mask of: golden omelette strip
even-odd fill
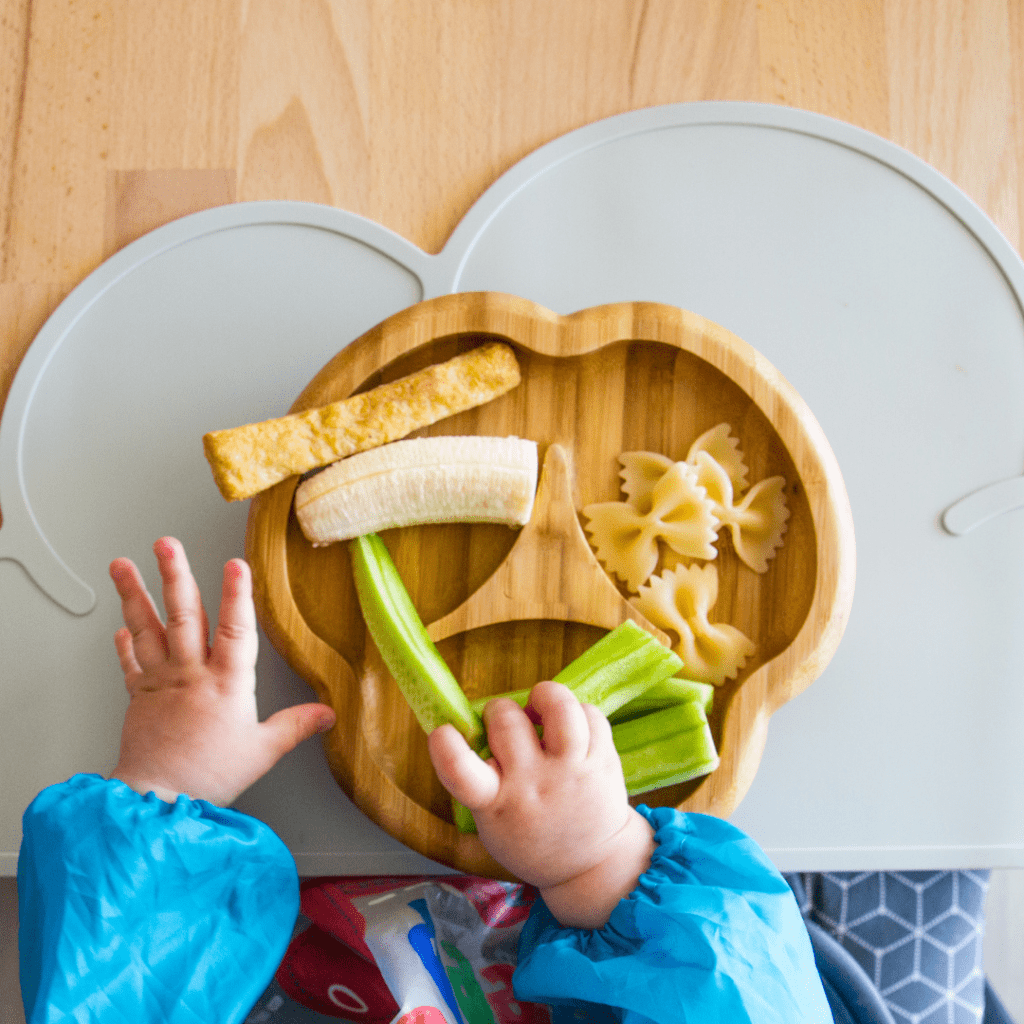
[[[512,347],[499,342],[492,342],[448,360],[350,398],[315,409],[249,425],[206,433],[203,438],[204,450],[220,492],[229,501],[247,498],[290,476],[324,466],[352,454],[394,441],[451,415],[484,404],[515,387],[522,377]]]

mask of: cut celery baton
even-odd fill
[[[672,677],[655,684],[624,705],[608,717],[613,724],[681,704],[695,702],[702,706],[706,714],[710,713],[715,688],[713,684]]]
[[[684,668],[681,659],[669,648],[664,646],[632,620],[626,620],[587,650],[554,677],[554,681],[567,685],[581,702],[594,705],[607,717],[661,681],[675,675]]]
[[[621,761],[628,794],[632,796],[687,781],[710,773],[719,766],[719,758],[703,707],[694,700],[619,723],[612,727],[613,740]]]
[[[367,628],[386,665],[424,731],[428,733],[443,724],[453,724],[474,750],[479,751],[486,741],[482,718],[473,709],[457,681],[428,635],[385,545],[375,533],[350,540],[349,546],[357,595]]]
[[[631,620],[626,620],[554,676],[554,681],[568,686],[580,702],[595,705],[609,720],[621,708],[668,680],[683,668],[683,664],[676,654]],[[530,688],[500,695],[511,698],[524,707],[528,701]],[[475,700],[472,706],[479,714],[493,695]],[[657,706],[666,707],[664,698]]]
[[[627,791],[631,796],[711,773],[719,764],[718,756],[707,721],[714,688],[708,684],[673,677],[683,668],[681,659],[629,619],[584,652],[553,678],[571,688],[581,703],[594,704],[612,723],[613,740],[621,758]],[[460,832],[476,831],[470,812],[453,800],[453,817]],[[504,694],[524,707],[528,703],[530,688]],[[470,707],[480,714],[491,696],[474,701]],[[480,756],[487,757],[490,751],[485,748]]]
[[[619,755],[628,796],[633,796],[680,783],[711,773],[717,768],[720,762],[701,699],[691,699],[663,709],[629,719],[612,725],[613,742]],[[470,811],[453,800],[453,817],[459,832],[475,833],[476,827]]]

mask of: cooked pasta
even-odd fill
[[[698,480],[713,504],[714,512],[721,524],[729,529],[735,551],[740,559],[757,573],[767,572],[768,562],[782,544],[790,513],[785,500],[785,478],[777,475],[758,482],[737,502],[734,498],[733,484],[725,468],[706,451],[698,451],[694,462]]]
[[[739,440],[731,435],[731,426],[727,423],[721,423],[707,431],[695,440],[691,446],[685,460],[691,464],[695,464],[698,452],[706,452],[725,470],[731,480],[735,491],[742,491],[747,485],[748,470],[742,453],[739,449]]]
[[[721,686],[728,679],[735,678],[755,649],[754,643],[738,629],[730,624],[709,622],[709,614],[718,597],[718,571],[714,565],[694,565],[665,571],[659,576],[652,576],[631,602],[653,624],[668,633],[679,637],[672,650],[683,660],[685,677]]]
[[[671,463],[651,490],[649,508],[641,512],[630,502],[605,502],[588,505],[581,511],[589,521],[586,528],[591,535],[598,559],[635,592],[657,567],[660,539],[680,555],[707,560],[716,557],[715,541],[719,522],[713,513],[705,491],[698,483],[695,469],[687,463]]]

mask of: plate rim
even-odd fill
[[[678,809],[729,817],[753,783],[765,744],[770,716],[814,681],[835,653],[851,613],[856,572],[856,549],[852,511],[837,460],[816,418],[792,385],[757,349],[720,325],[699,314],[662,304],[646,302],[611,303],[562,316],[522,297],[488,292],[442,295],[399,311],[354,341],[316,373],[293,407],[296,412],[310,405],[313,383],[328,376],[329,367],[341,364],[355,389],[368,375],[428,341],[458,333],[497,334],[542,354],[545,349],[522,342],[522,333],[508,326],[533,314],[559,336],[598,311],[620,311],[633,331],[604,337],[583,352],[638,338],[675,345],[722,371],[749,396],[784,443],[800,473],[816,535],[815,590],[801,627],[783,650],[753,671],[733,696],[722,724],[723,764],[680,805]],[[299,608],[290,585],[287,553],[288,524],[297,478],[290,478],[251,499],[244,550],[252,569],[259,624],[291,667],[337,710],[339,727],[357,720],[356,669],[312,629]],[[369,753],[358,725],[351,725],[356,747],[352,751],[330,732],[323,740],[335,778],[358,807],[391,835],[428,858],[469,873],[508,878],[475,836],[464,836],[406,795]],[[706,341],[705,351],[669,338],[661,320],[676,320],[677,335]],[[472,306],[455,331],[448,311]],[[725,362],[742,361],[742,380],[726,369]],[[766,407],[766,397],[778,403],[778,411]],[[438,323],[437,333],[423,326]],[[784,428],[779,418],[793,421]],[[808,479],[807,467],[817,471]]]

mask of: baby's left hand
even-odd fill
[[[181,543],[166,536],[153,545],[163,582],[163,597],[168,619],[165,627],[134,563],[123,557],[111,562],[110,573],[121,599],[125,627],[116,632],[115,643],[131,699],[123,727],[119,761],[111,775],[143,794],[152,791],[163,800],[172,801],[181,793],[222,806],[230,804],[298,743],[334,725],[334,712],[328,706],[315,702],[283,709],[261,723],[258,719],[255,698],[255,668],[258,642],[249,566],[238,558],[225,564],[218,625],[210,648],[207,618]]]

